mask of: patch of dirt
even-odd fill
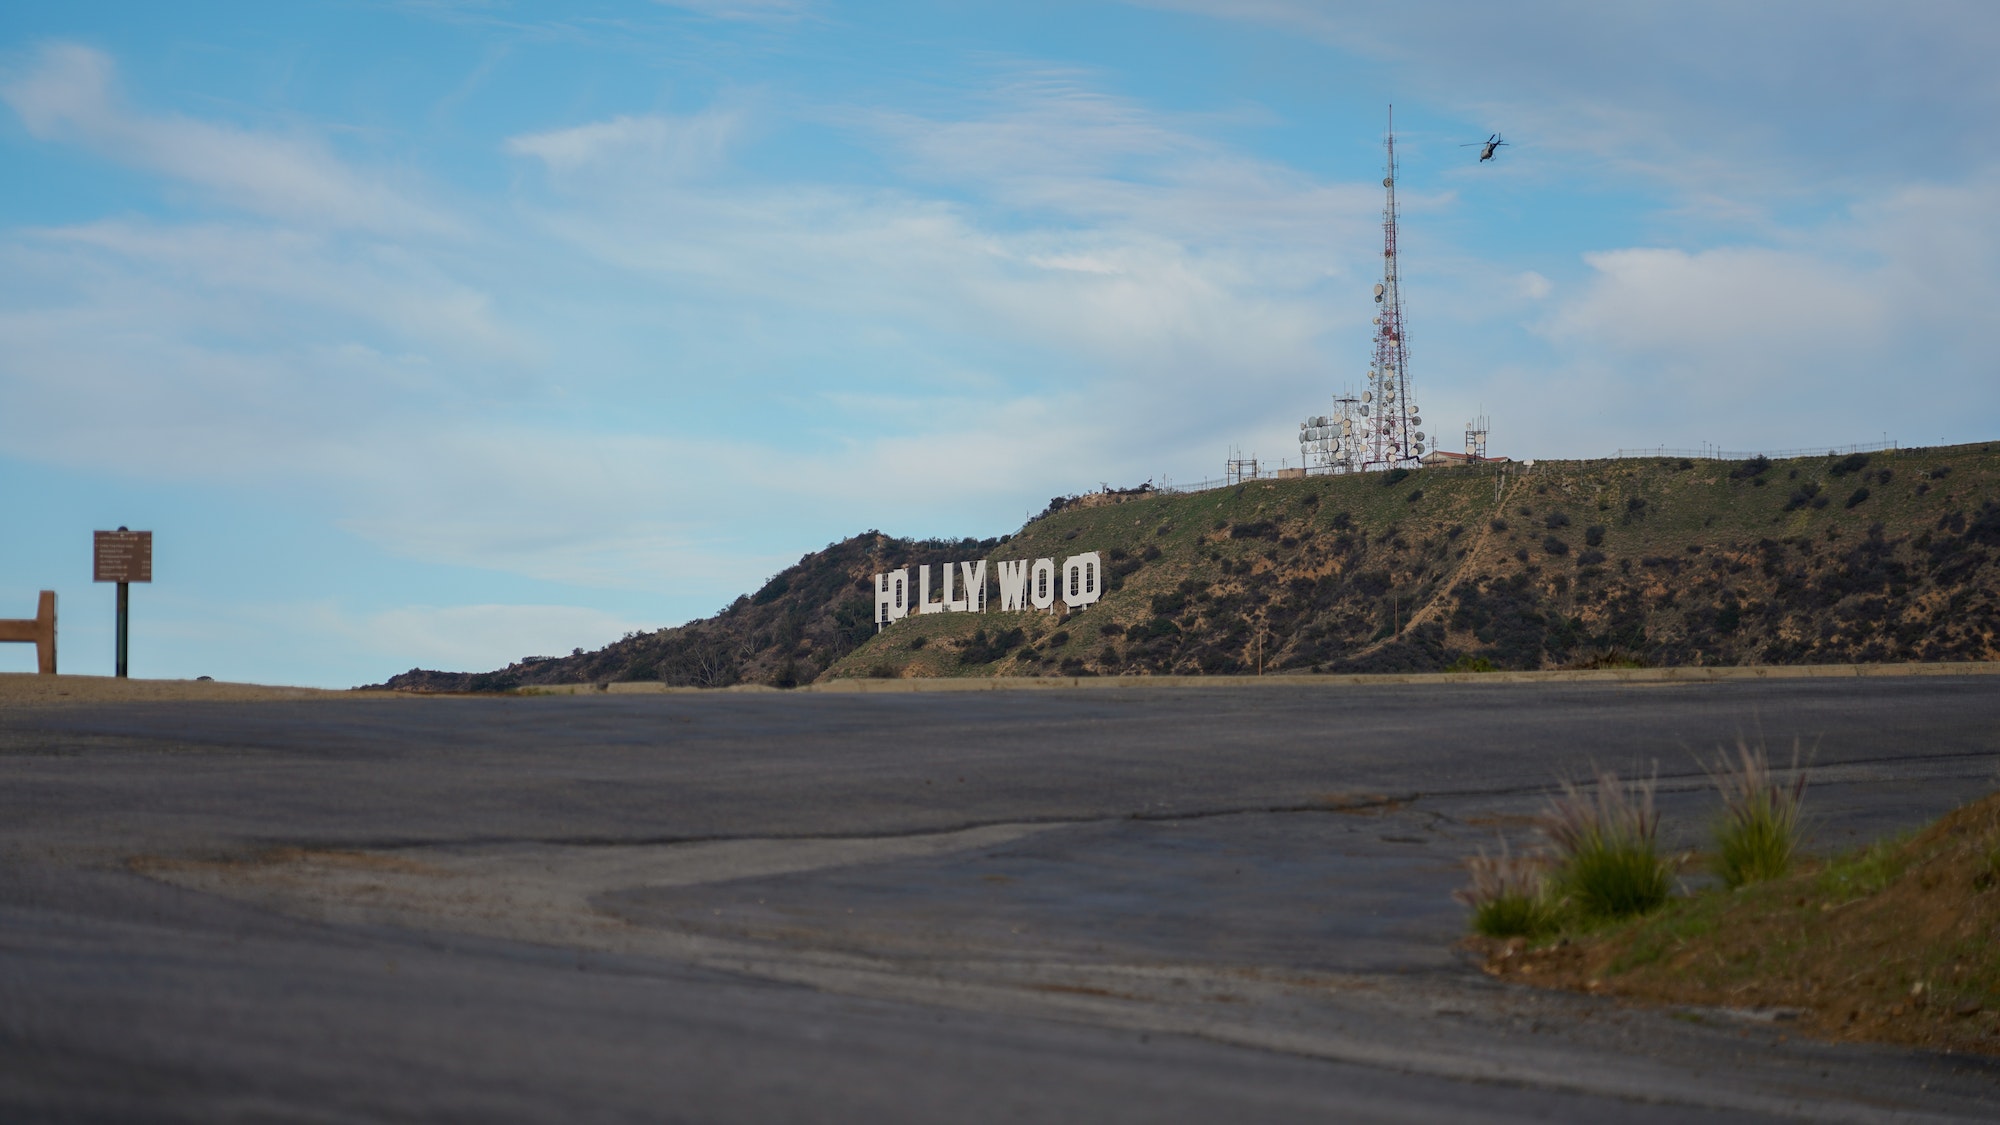
[[[1312,800],[1329,807],[1332,812],[1369,816],[1386,816],[1403,808],[1409,802],[1384,794],[1330,792],[1317,795]]]
[[[0,673],[0,709],[15,706],[58,706],[122,702],[200,701],[223,702],[380,697],[380,693],[370,693],[194,680],[153,680],[95,676]]]
[[[443,875],[443,871],[434,866],[399,857],[360,851],[290,847],[275,847],[245,858],[205,859],[170,858],[143,854],[131,858],[127,864],[134,870],[144,873],[193,869],[244,870],[291,865],[317,866],[321,868],[392,872],[422,875]]]
[[[1528,829],[1538,826],[1543,820],[1542,816],[1525,814],[1489,814],[1466,817],[1463,822],[1468,826],[1483,827]]]
[[[1682,900],[1648,918],[1540,948],[1516,940],[1470,939],[1487,973],[1509,980],[1654,1003],[1713,1009],[1716,1019],[1793,1020],[1800,1032],[1829,1039],[1891,1042],[1930,1049],[2000,1055],[2000,793],[1952,812],[1910,840],[1886,842],[1852,855],[1813,864],[1786,878],[1732,892],[1716,890]]]

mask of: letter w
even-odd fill
[[[996,561],[996,567],[1003,611],[1018,611],[1026,609],[1025,598],[1029,564],[1027,560],[1013,561]]]

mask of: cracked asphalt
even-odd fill
[[[2000,1117],[2000,1065],[1989,1059],[1803,1041],[1738,1013],[1656,1011],[1493,983],[1458,955],[1460,857],[1505,835],[1518,842],[1555,781],[1602,767],[1657,776],[1670,846],[1695,843],[1713,802],[1697,756],[1744,737],[1811,758],[1814,847],[1835,848],[1913,826],[2000,786],[2000,682],[1988,676],[1687,684],[1407,684],[860,695],[826,693],[146,703],[0,708],[0,1118],[38,1120],[1206,1121],[1211,1120],[1993,1120]]]

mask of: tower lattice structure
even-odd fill
[[[1425,449],[1420,417],[1410,398],[1407,337],[1400,294],[1398,248],[1397,170],[1392,109],[1386,139],[1383,275],[1374,292],[1379,314],[1375,317],[1374,354],[1360,411],[1366,420],[1365,468],[1380,469],[1415,466]]]

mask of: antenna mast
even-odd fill
[[[1375,415],[1369,427],[1367,451],[1368,469],[1414,466],[1425,450],[1420,415],[1410,401],[1406,341],[1400,297],[1398,255],[1398,217],[1395,192],[1397,167],[1394,149],[1393,110],[1390,106],[1389,127],[1385,135],[1385,187],[1383,276],[1374,293],[1378,309],[1373,360],[1361,409],[1363,416]]]

